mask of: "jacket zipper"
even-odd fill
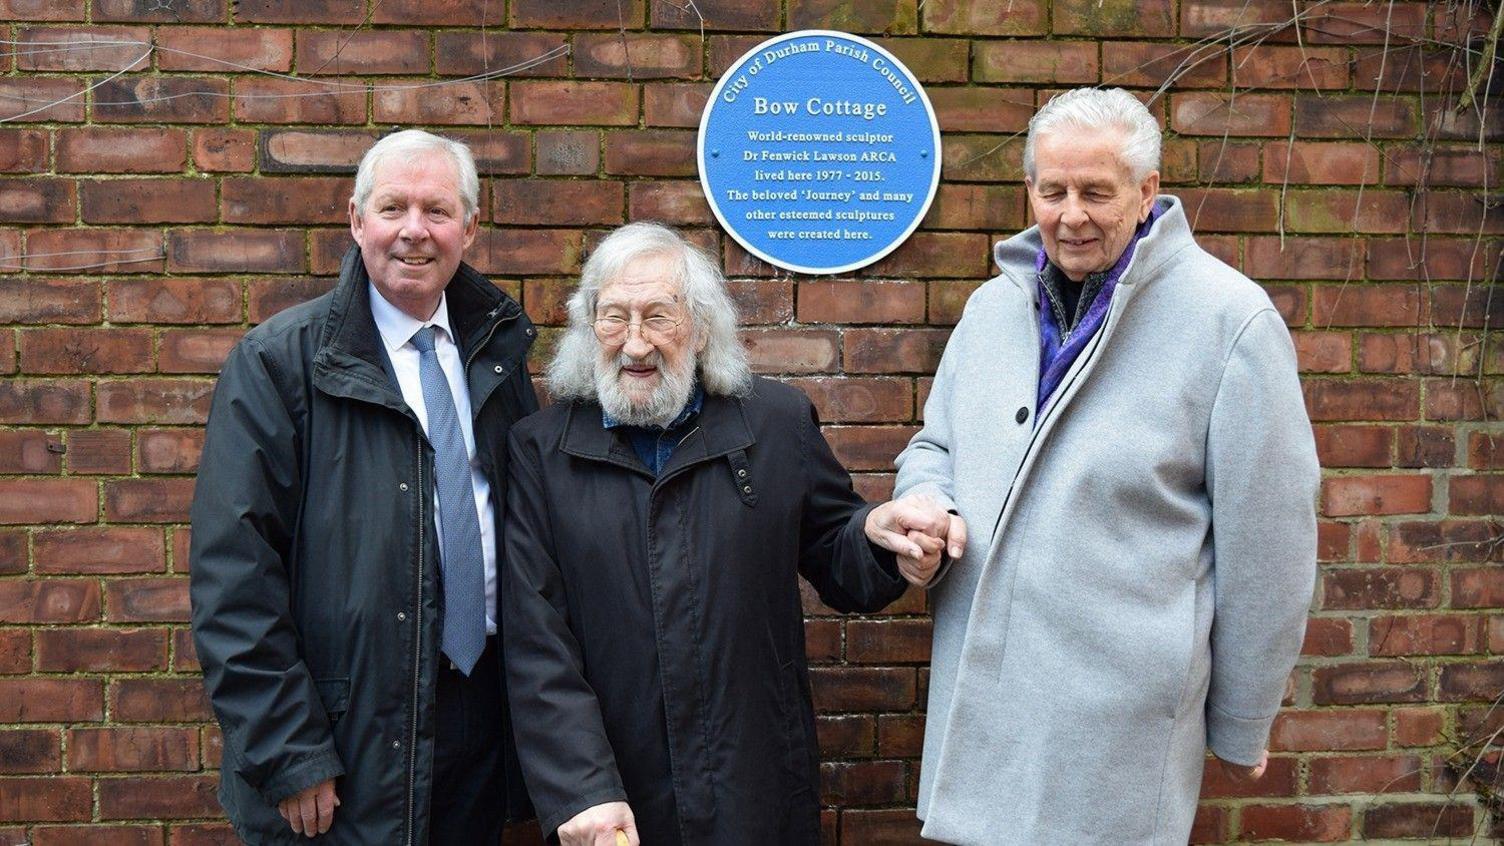
[[[407,846],[412,846],[416,824],[415,796],[417,737],[420,704],[421,658],[423,627],[421,620],[421,600],[426,550],[425,516],[426,508],[426,489],[423,483],[423,441],[420,426],[415,432],[417,467],[417,481],[418,515],[417,530],[418,542],[416,606],[414,620],[413,677],[411,711],[412,715],[408,748],[408,795],[409,817],[406,841]]]

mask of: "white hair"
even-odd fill
[[[737,333],[737,312],[715,260],[671,229],[658,223],[638,222],[619,227],[599,244],[582,269],[579,285],[568,301],[568,326],[547,369],[547,385],[555,398],[598,399],[594,363],[603,355],[593,327],[599,292],[637,258],[660,255],[676,259],[672,264],[675,280],[688,308],[692,345],[704,344],[696,359],[702,387],[709,395],[744,396],[751,389],[751,372],[745,349]]]
[[[1037,139],[1064,131],[1083,134],[1098,134],[1106,130],[1116,130],[1121,138],[1120,156],[1135,182],[1141,181],[1160,166],[1162,132],[1157,123],[1146,107],[1132,94],[1122,89],[1079,88],[1056,95],[1043,106],[1030,120],[1023,156],[1024,173],[1032,180],[1036,176],[1034,154]]]
[[[419,129],[397,131],[380,139],[367,150],[359,164],[353,189],[352,200],[358,210],[363,210],[374,188],[375,174],[380,164],[389,158],[395,157],[404,162],[412,162],[425,155],[439,153],[446,154],[454,165],[466,226],[479,212],[479,180],[473,156],[467,145]]]

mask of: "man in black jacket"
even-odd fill
[[[825,442],[809,399],[793,387],[751,376],[737,333],[734,308],[715,263],[668,228],[639,222],[619,229],[596,247],[569,304],[570,324],[548,373],[558,403],[513,427],[502,603],[507,676],[521,760],[542,827],[567,846],[613,846],[620,831],[631,845],[802,846],[820,842],[817,751],[797,575],[804,575],[827,605],[842,611],[878,610],[936,567],[951,515],[918,500],[866,506]]]
[[[251,843],[295,842],[305,836],[352,844],[496,844],[505,820],[529,814],[506,719],[495,594],[509,427],[538,406],[523,361],[536,332],[520,307],[460,259],[477,229],[478,181],[472,156],[463,145],[417,130],[382,138],[363,157],[349,208],[354,241],[333,292],[279,314],[246,335],[222,368],[211,412],[192,511],[191,586],[193,635],[211,703],[225,735],[220,800],[241,838]]]

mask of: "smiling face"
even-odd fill
[[[596,333],[601,352],[596,364],[596,386],[604,408],[613,418],[636,425],[665,424],[672,421],[686,403],[693,388],[698,348],[690,314],[675,276],[674,264],[670,256],[654,253],[630,260],[618,275],[599,290],[594,318],[617,318],[630,323],[623,338],[607,339]],[[679,323],[666,331],[655,331],[644,322],[654,318],[666,318]]]
[[[371,194],[364,208],[357,208],[353,198],[349,204],[350,225],[371,281],[386,300],[416,320],[428,320],[437,307],[444,289],[458,268],[464,250],[475,238],[477,219],[465,221],[456,167],[446,154],[434,151],[409,161],[387,159],[376,166]]]
[[[1087,135],[1061,132],[1036,139],[1034,151],[1034,176],[1026,178],[1032,212],[1037,220],[1047,257],[1071,280],[1081,282],[1088,274],[1109,269],[1124,252],[1137,226],[1147,218],[1158,190],[1159,173],[1152,170],[1143,180],[1135,181],[1120,154],[1123,138],[1117,131]]]

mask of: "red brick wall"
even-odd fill
[[[1285,0],[288,0],[0,0],[0,33],[19,44],[0,59],[0,404],[0,843],[201,843],[228,840],[213,797],[221,744],[202,696],[187,627],[186,509],[216,367],[247,326],[326,289],[348,237],[343,221],[353,162],[375,134],[397,124],[435,127],[470,140],[483,164],[486,226],[469,259],[523,302],[538,323],[558,326],[564,296],[588,246],[613,224],[648,217],[680,224],[722,255],[745,315],[747,341],[759,370],[791,378],[817,400],[836,450],[874,497],[889,490],[891,459],[918,425],[929,376],[969,291],[990,274],[989,244],[1026,224],[1018,131],[1051,90],[1098,82],[1150,93],[1187,64],[1154,107],[1166,120],[1165,184],[1186,199],[1203,244],[1268,287],[1296,339],[1323,464],[1320,585],[1307,644],[1274,736],[1270,776],[1250,789],[1210,777],[1195,838],[1323,841],[1465,835],[1489,822],[1448,767],[1462,740],[1504,724],[1491,705],[1504,689],[1504,427],[1504,368],[1495,277],[1500,229],[1500,109],[1454,111],[1489,18],[1453,4],[1300,2],[1301,25]],[[795,278],[751,259],[715,227],[694,175],[694,127],[712,81],[743,50],[776,32],[821,26],[868,34],[905,60],[927,85],[944,131],[944,181],[924,227],[898,252],[850,279]],[[913,592],[883,616],[834,618],[811,602],[808,631],[824,749],[827,840],[844,844],[911,842],[929,634],[923,596]],[[504,80],[458,81],[560,48],[571,48]]]

